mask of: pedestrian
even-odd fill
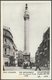
[[[3,65],[3,72],[5,70]]]
[[[40,68],[40,61],[38,59],[36,62],[36,69],[34,70],[40,69],[38,70],[42,70]]]
[[[30,68],[32,68],[32,64],[30,60]]]

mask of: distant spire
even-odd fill
[[[28,6],[27,8],[27,2],[26,5],[25,9],[27,10]]]

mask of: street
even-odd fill
[[[32,67],[32,69],[30,69],[30,67],[25,68],[27,69],[23,69],[23,67],[4,67],[5,71],[33,71],[37,68],[36,67]],[[42,71],[43,70],[48,70],[48,68],[42,67],[40,67]]]

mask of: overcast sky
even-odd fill
[[[24,46],[24,19],[23,19],[25,7],[25,3],[28,3],[28,9],[30,17],[29,22],[29,33],[30,33],[29,37],[30,41],[29,40],[30,45],[29,43],[29,49],[31,53],[31,56],[34,57],[35,55],[35,53],[37,49],[43,38],[43,34],[47,29],[50,25],[50,22],[51,18],[50,20],[51,15],[49,14],[51,14],[51,10],[50,3],[49,1],[36,1],[32,2],[34,1],[30,2],[22,2],[14,1],[16,2],[12,1],[9,2],[8,0],[7,3],[5,0],[2,5],[3,7],[3,16],[2,14],[3,18],[3,25],[6,25],[4,26],[10,27],[12,34],[14,38],[14,41],[16,45],[18,50],[22,50],[23,52]]]

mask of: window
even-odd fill
[[[6,31],[5,34],[6,36]]]
[[[13,54],[14,56],[14,51]]]
[[[6,43],[6,39],[5,37],[5,41]]]
[[[5,49],[5,55],[6,53],[6,47]]]

